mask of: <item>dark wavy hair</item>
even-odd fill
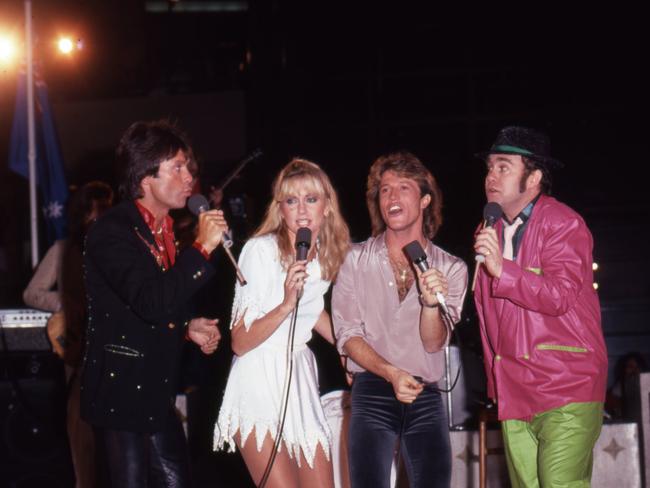
[[[421,197],[429,194],[432,202],[424,209],[423,222],[423,233],[432,240],[442,223],[442,194],[435,179],[431,173],[415,155],[406,151],[401,151],[378,157],[372,165],[368,177],[366,198],[372,226],[372,235],[376,236],[385,230],[386,226],[381,214],[379,203],[379,188],[382,175],[387,171],[392,171],[401,177],[412,179],[419,185]]]
[[[193,153],[185,134],[173,124],[166,120],[146,122],[141,121],[133,123],[123,134],[116,151],[116,160],[121,174],[119,190],[120,195],[123,199],[134,200],[142,197],[141,182],[146,176],[154,176],[158,174],[160,163],[175,156],[180,149],[190,161],[190,164],[195,164]]]
[[[73,240],[82,241],[90,222],[90,216],[94,213],[96,218],[113,205],[113,191],[109,185],[100,181],[91,181],[86,183],[76,190],[71,196],[68,202],[67,212],[68,222],[67,221],[69,239]]]

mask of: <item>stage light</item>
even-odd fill
[[[596,282],[594,282],[593,285],[594,290],[598,290],[599,288],[599,284]]]
[[[73,51],[74,47],[75,47],[73,42],[70,38],[66,37],[61,37],[58,41],[57,45],[60,52],[64,54],[68,55]]]
[[[592,269],[593,271],[597,271],[599,268],[599,266],[597,262],[593,262],[592,265]]]
[[[15,46],[13,41],[11,38],[2,36],[0,39],[0,63],[8,63],[12,60],[15,55]]]

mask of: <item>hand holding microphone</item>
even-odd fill
[[[284,284],[285,294],[284,303],[293,310],[296,306],[297,302],[302,297],[304,282],[308,276],[306,272],[306,262],[311,244],[311,229],[304,227],[298,229],[295,242],[296,252],[296,261],[289,266]]]
[[[296,261],[289,266],[284,284],[284,299],[283,301],[288,310],[293,310],[296,306],[298,300],[302,294],[305,279],[307,275],[306,270],[306,263],[303,261]]]
[[[408,244],[404,247],[404,251],[418,270],[418,278],[422,295],[426,299],[427,295],[431,295],[436,300],[426,304],[432,306],[439,304],[445,314],[451,319],[451,316],[444,296],[447,291],[447,279],[441,272],[433,268],[429,268],[426,255],[420,243],[416,240]]]
[[[498,203],[494,202],[489,202],[484,206],[483,213],[484,222],[483,225],[483,229],[492,228],[498,220],[502,217],[503,213],[502,209]],[[475,250],[478,252],[475,256],[475,260],[480,263],[484,263],[485,259],[492,251],[488,248],[483,248],[481,253],[475,244]]]
[[[476,234],[474,248],[476,252],[475,259],[477,263],[474,273],[471,290],[474,290],[479,267],[483,262],[491,276],[500,276],[502,263],[502,256],[499,247],[498,237],[494,228],[495,223],[502,217],[503,211],[499,204],[495,202],[488,202],[485,206],[483,212],[484,221],[482,229]]]
[[[203,247],[207,253],[211,253],[222,243],[226,246],[226,238],[227,224],[225,219],[221,210],[210,210],[198,214],[198,229],[196,239]]]
[[[239,268],[235,259],[230,250],[232,244],[232,240],[227,232],[228,226],[221,210],[210,210],[209,202],[203,195],[195,194],[188,199],[187,205],[189,210],[200,219],[196,241],[200,243],[209,254],[221,243],[226,254],[235,268],[239,283],[243,286],[247,284],[245,279]]]
[[[198,230],[196,239],[204,248],[210,254],[223,241],[229,240],[227,233],[227,223],[221,210],[210,210],[210,206],[208,201],[203,195],[195,194],[188,199],[187,205],[189,210],[199,218]]]

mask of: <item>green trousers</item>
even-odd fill
[[[603,416],[603,405],[600,401],[589,403],[573,403],[534,415],[530,422],[518,420],[506,420],[502,422],[502,428],[506,457],[512,488],[589,488],[593,462],[593,448],[600,434]]]

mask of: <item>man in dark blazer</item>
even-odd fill
[[[82,416],[95,427],[100,447],[104,449],[112,487],[189,487],[189,460],[182,426],[173,405],[180,368],[180,354],[184,339],[193,341],[208,355],[216,350],[220,337],[215,320],[192,318],[186,313],[189,300],[216,272],[209,260],[210,254],[218,245],[227,226],[221,211],[211,210],[200,215],[197,236],[193,244],[178,255],[169,210],[183,207],[190,193],[192,178],[187,164],[192,164],[192,150],[180,132],[166,122],[136,122],[124,133],[117,150],[117,159],[124,171],[120,190],[124,201],[103,215],[89,230],[85,247],[84,268],[88,301],[88,326],[81,401]]]

